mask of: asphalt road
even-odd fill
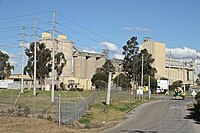
[[[200,128],[199,130],[200,125],[195,124],[194,120],[188,119],[186,117],[188,113],[189,115],[189,113],[186,108],[187,103],[191,101],[187,99],[185,100],[174,100],[164,99],[166,100],[162,100],[154,102],[144,104],[138,107],[136,110],[132,111],[132,112],[128,119],[127,119],[113,128],[100,132],[101,133],[200,133]]]

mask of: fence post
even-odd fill
[[[74,114],[75,115],[74,120],[76,120],[76,98],[75,98],[74,111],[75,111]]]
[[[36,100],[35,102],[36,99],[36,96],[32,96],[34,97],[34,117],[36,117],[36,109],[35,104]]]
[[[12,103],[12,89],[11,92],[11,109],[13,104]]]
[[[61,95],[59,93],[58,100],[58,109],[59,107],[58,112],[58,118],[59,116],[58,120],[59,124],[58,122],[59,126],[61,123]]]

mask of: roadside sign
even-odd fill
[[[143,89],[144,92],[147,92],[148,90],[148,86],[144,86]]]
[[[137,94],[139,95],[143,95],[143,88],[141,87],[140,86],[137,90]]]
[[[191,94],[193,97],[196,96],[197,93],[196,93],[194,89]]]

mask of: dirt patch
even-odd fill
[[[58,126],[55,122],[42,119],[33,118],[27,117],[5,117],[1,116],[0,119],[0,131],[3,133],[20,133],[24,132],[29,133],[64,133],[74,133],[77,131],[68,128],[65,126],[64,125]]]

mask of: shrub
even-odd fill
[[[197,108],[200,108],[200,92],[197,92],[196,97],[195,95],[195,99],[197,103]]]
[[[83,91],[83,88],[70,88],[69,92],[70,91],[77,91],[75,90],[79,91]]]
[[[29,107],[25,106],[24,109],[24,114],[26,118],[28,115],[29,113],[30,115],[31,111]]]
[[[14,110],[15,109],[11,108],[9,109],[8,110],[8,116],[12,116],[14,112]]]
[[[52,121],[52,119],[51,115],[48,115],[47,118],[47,120]]]
[[[22,116],[22,109],[21,105],[18,105],[18,106],[17,110],[16,108],[17,116]]]

